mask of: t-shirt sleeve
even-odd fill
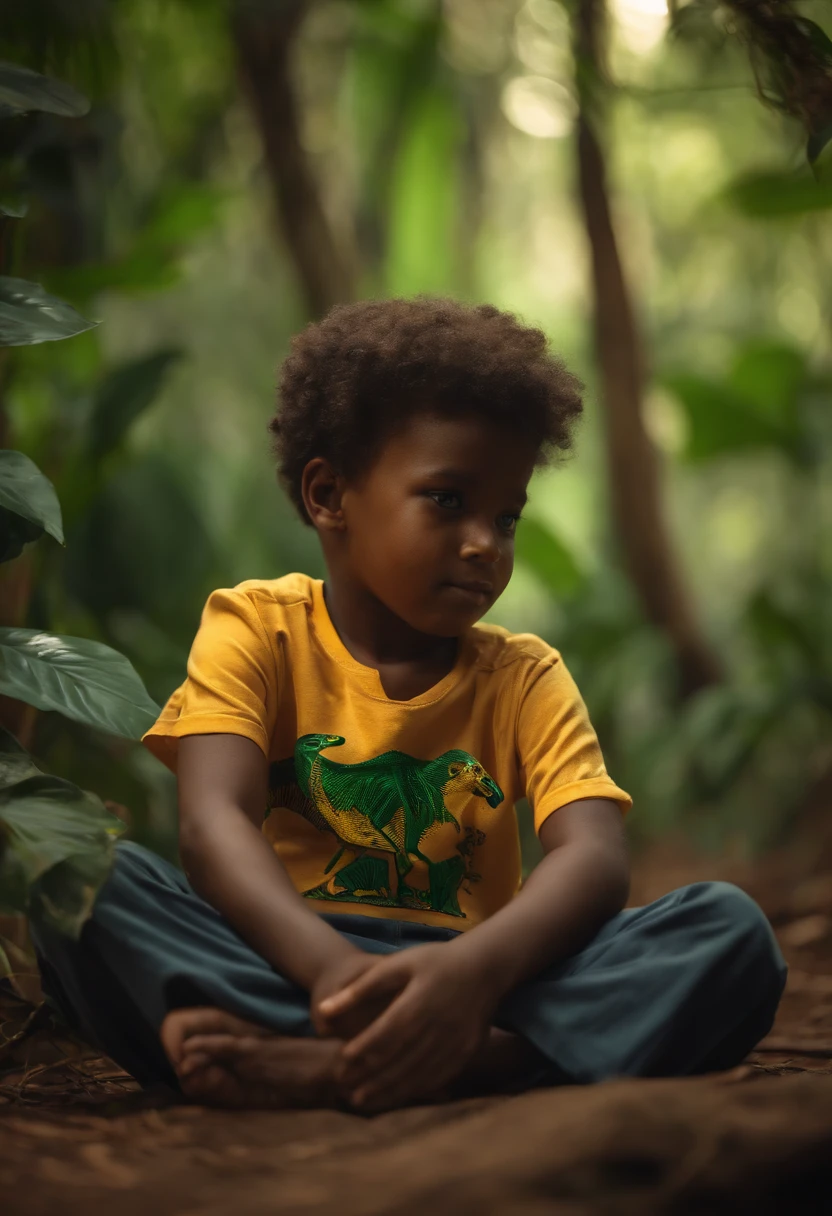
[[[268,757],[275,724],[277,693],[277,658],[253,597],[241,589],[220,589],[211,594],[202,612],[201,622],[189,655],[186,680],[171,696],[154,726],[142,738],[143,745],[175,772],[179,738],[185,735],[219,733],[242,735],[254,741]]]
[[[533,811],[535,828],[538,832],[544,820],[553,812],[570,802],[584,798],[606,798],[616,801],[624,814],[632,807],[632,798],[614,783],[607,773],[599,743],[580,693],[560,654],[552,650],[552,658],[540,659],[529,674],[522,694],[517,717],[517,749],[525,792]]]

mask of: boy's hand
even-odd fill
[[[317,1036],[351,1039],[371,1024],[389,1003],[389,996],[385,999],[374,998],[363,1002],[352,1003],[336,1016],[323,1017],[320,1012],[321,1002],[348,988],[366,972],[377,965],[380,957],[358,949],[349,948],[319,975],[310,992],[310,1014]]]
[[[319,1014],[325,1020],[343,1017],[349,1009],[366,1008],[368,1002],[380,1000],[388,1006],[370,1026],[344,1044],[340,1080],[353,1105],[365,1110],[393,1106],[439,1090],[458,1075],[485,1040],[501,994],[481,966],[444,942],[405,949],[379,959],[338,993],[320,1001]]]

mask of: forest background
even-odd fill
[[[0,625],[104,642],[129,658],[157,705],[180,683],[203,603],[212,589],[296,570],[324,574],[315,534],[296,519],[276,483],[268,433],[278,367],[292,335],[339,300],[424,292],[493,303],[540,327],[589,388],[574,455],[536,479],[518,535],[515,578],[486,620],[537,633],[562,650],[589,706],[612,776],[634,794],[633,841],[682,830],[703,846],[743,855],[784,841],[832,798],[832,230],[832,46],[827,6],[770,0],[609,0],[494,0],[33,0],[1,19],[0,59],[63,78],[92,99],[87,113],[36,112],[0,124],[3,274],[36,281],[98,324],[69,339],[0,350],[0,447],[25,453],[56,487],[67,545],[46,536],[0,569]],[[0,722],[51,771],[126,809],[134,838],[176,857],[175,779],[134,740],[5,695]],[[523,817],[528,862],[535,843]]]

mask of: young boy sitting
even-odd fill
[[[324,582],[299,573],[249,581],[209,596],[189,659],[187,677],[142,741],[178,775],[182,872],[133,842],[118,845],[116,864],[77,943],[32,925],[46,991],[67,1019],[144,1084],[167,1081],[194,1101],[223,1106],[330,1106],[370,1113],[420,1101],[614,1077],[694,1074],[733,1066],[769,1031],[785,981],[785,966],[762,911],[740,889],[724,883],[701,883],[675,891],[647,907],[627,909],[628,865],[622,820],[632,801],[609,777],[582,699],[559,653],[537,637],[477,623],[503,592],[512,574],[514,537],[533,470],[570,445],[570,427],[581,412],[580,384],[548,351],[544,334],[493,308],[418,298],[341,306],[297,336],[283,369],[280,410],[272,425],[282,481],[302,519],[317,530],[328,571]],[[527,796],[545,856],[523,885],[515,803]]]

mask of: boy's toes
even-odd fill
[[[177,1076],[181,1082],[196,1071],[204,1068],[212,1062],[212,1056],[194,1051],[187,1051],[177,1069]]]
[[[232,1074],[218,1064],[208,1063],[207,1066],[196,1069],[191,1073],[180,1078],[180,1084],[183,1092],[192,1102],[208,1106],[235,1107],[242,1105],[242,1096],[238,1083]]]
[[[228,1034],[208,1034],[198,1033],[186,1039],[183,1048],[182,1067],[194,1056],[205,1057],[216,1060],[228,1059],[248,1054],[257,1046],[258,1040],[251,1037],[242,1038]]]
[[[248,1037],[262,1037],[271,1033],[264,1028],[214,1007],[193,1007],[174,1010],[167,1015],[160,1029],[160,1040],[165,1051],[175,1068],[181,1063],[188,1040],[198,1035],[214,1035]]]

